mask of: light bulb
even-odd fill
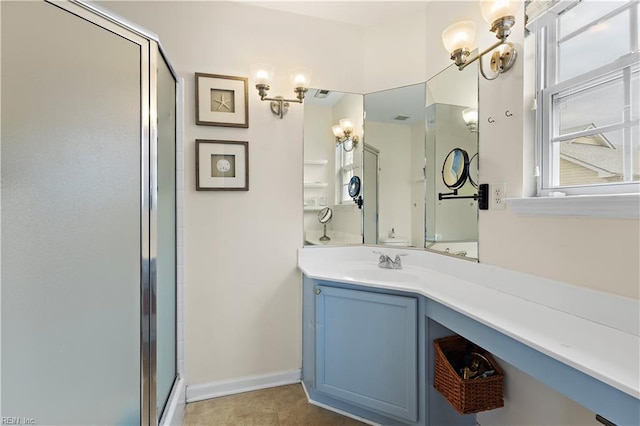
[[[503,17],[508,16],[514,16],[518,12],[520,5],[518,0],[484,0],[480,2],[481,12],[485,21],[490,24]]]
[[[341,126],[339,125],[336,125],[332,126],[332,131],[335,137],[339,138],[343,138],[344,136],[344,132]]]
[[[345,133],[352,132],[354,128],[354,120],[350,118],[344,118],[339,121],[340,127],[342,128]]]
[[[267,64],[256,64],[251,67],[251,74],[253,78],[255,84],[261,84],[270,85],[271,81],[273,80],[273,76],[275,71],[274,67]]]
[[[470,52],[474,46],[476,30],[476,24],[472,21],[461,21],[447,27],[442,34],[442,40],[446,50],[450,53],[460,49],[465,49]]]
[[[463,120],[464,120],[466,124],[477,124],[478,120],[478,109],[476,108],[468,108],[462,111],[462,113]]]
[[[290,73],[290,78],[291,82],[294,86],[294,88],[301,88],[308,89],[310,82],[312,73],[310,69],[306,68],[299,67],[291,70]]]

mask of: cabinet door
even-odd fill
[[[417,420],[417,302],[415,298],[320,286],[316,286],[316,390],[343,400],[399,418],[413,421]]]

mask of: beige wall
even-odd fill
[[[381,27],[367,29],[237,4],[217,2],[107,2],[105,6],[158,33],[173,63],[186,82],[185,167],[186,178],[185,225],[187,356],[187,378],[190,385],[300,367],[300,276],[296,269],[296,250],[302,242],[302,107],[294,104],[285,120],[278,120],[258,98],[250,89],[250,128],[246,130],[194,126],[194,71],[247,76],[251,62],[274,63],[279,71],[272,93],[290,95],[285,70],[296,65],[307,65],[314,70],[313,86],[341,91],[363,93],[424,81],[451,64],[439,38],[443,29],[458,19],[477,20],[482,48],[493,41],[479,12],[477,2],[427,2],[424,16],[416,14]],[[509,209],[480,212],[479,230],[479,261],[639,299],[640,226],[637,220],[518,217]],[[532,132],[528,100],[521,92],[530,78],[519,59],[515,68],[495,81],[480,83],[480,182],[506,182],[508,196],[531,195],[533,168]],[[199,193],[194,188],[194,142],[195,138],[249,140],[251,189],[248,193]],[[582,408],[570,402],[557,404],[559,395],[517,371],[507,378],[507,408],[478,416],[481,424],[555,424],[562,420],[552,413],[563,412],[572,419],[593,417]],[[522,14],[511,38],[521,46],[523,42]],[[494,125],[487,125],[488,116],[496,117]],[[513,118],[505,118],[505,110],[513,112]],[[555,410],[545,410],[546,404],[554,404]]]
[[[260,102],[254,87],[249,87],[250,126],[248,130],[194,125],[194,72],[249,76],[251,63],[258,62],[272,63],[276,68],[276,79],[269,94],[293,96],[287,70],[295,66],[307,66],[313,69],[313,86],[362,93],[362,61],[359,55],[341,48],[343,43],[358,47],[362,42],[361,31],[356,27],[229,2],[103,2],[103,6],[158,34],[175,69],[185,80],[185,254],[186,364],[188,385],[203,384],[227,379],[301,368],[301,328],[300,275],[296,268],[296,250],[302,246],[302,162],[303,106],[294,103],[283,121],[272,114],[267,102]],[[246,192],[195,192],[194,139],[212,139],[249,141],[250,190]],[[336,63],[350,64],[336,72]]]

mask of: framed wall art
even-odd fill
[[[249,191],[249,175],[248,142],[236,141],[204,140],[196,140],[196,190]]]
[[[196,101],[196,125],[202,125],[249,128],[248,103],[248,78],[240,77],[199,73],[195,73]]]

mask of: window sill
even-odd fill
[[[640,194],[612,194],[610,195],[588,195],[553,197],[538,197],[510,198],[506,199],[507,203],[517,215],[538,215],[592,217],[611,218],[640,218]]]

